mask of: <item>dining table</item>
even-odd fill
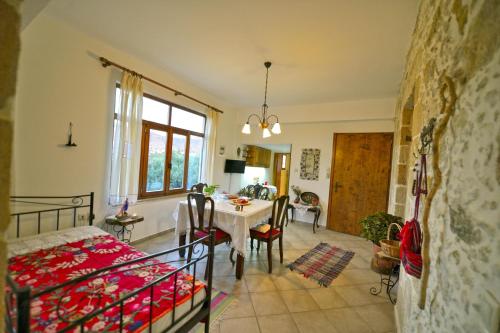
[[[237,252],[236,269],[235,275],[237,279],[241,279],[243,275],[244,265],[244,259],[247,253],[247,240],[249,237],[249,229],[257,224],[268,221],[272,214],[273,201],[252,199],[247,206],[241,206],[243,210],[236,210],[236,207],[231,200],[216,198],[214,200],[214,217],[213,226],[223,230],[231,236],[231,247]],[[186,236],[190,228],[189,214],[188,209],[188,199],[179,201],[173,215],[176,224],[175,233],[179,240],[179,246],[186,245]],[[181,257],[185,257],[185,249],[179,253]],[[208,227],[208,214],[207,212],[205,222]],[[193,209],[194,218],[196,221],[196,209]],[[210,210],[210,205],[206,204],[206,210]],[[192,201],[193,206],[197,205]]]

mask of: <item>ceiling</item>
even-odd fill
[[[262,105],[265,75],[264,61],[269,60],[273,62],[270,72],[268,102],[270,106],[294,105],[390,97],[396,96],[402,76],[405,59],[417,13],[418,0],[255,0],[251,1],[217,0],[204,1],[200,0],[144,0],[52,0],[44,11],[51,16],[63,20],[78,29],[170,72],[236,107],[253,107]]]

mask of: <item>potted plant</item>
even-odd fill
[[[216,189],[220,186],[218,185],[209,185],[211,186],[206,186],[204,189],[204,194],[207,196],[211,196],[215,193]]]
[[[295,195],[294,203],[299,203],[300,201],[300,196],[302,192],[302,191],[298,186],[294,185],[292,185],[291,188]]]
[[[379,258],[376,254],[381,251],[380,241],[387,238],[387,229],[392,222],[403,226],[403,218],[383,212],[378,212],[366,217],[359,221],[362,227],[361,236],[373,243],[373,251],[374,257],[372,260],[372,269],[380,273],[384,273],[391,269],[391,261]],[[391,239],[395,239],[397,230],[393,229],[391,231]]]

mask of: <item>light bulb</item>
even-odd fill
[[[249,123],[250,122],[246,122],[243,127],[241,132],[244,134],[251,134],[251,129]]]
[[[271,133],[267,127],[263,129],[262,137],[265,138],[267,138],[271,136]]]
[[[273,126],[271,132],[272,130],[272,133],[276,134],[280,134],[281,132],[281,130],[279,122],[276,122]]]

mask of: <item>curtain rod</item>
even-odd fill
[[[123,71],[125,71],[141,76],[145,80],[164,88],[173,92],[177,96],[183,96],[188,99],[192,100],[213,110],[220,113],[223,113],[223,111],[215,107],[201,101],[195,98],[185,94],[177,90],[159,82],[155,80],[145,76],[128,68],[111,61],[103,57],[98,57],[103,67],[113,66]]]

